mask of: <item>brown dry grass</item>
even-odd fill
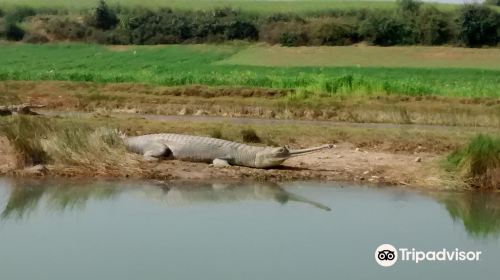
[[[355,47],[349,46],[345,47],[341,46],[300,47],[292,48],[277,46],[268,46],[264,45],[249,47],[225,60],[218,63],[221,64],[247,65],[260,66],[323,66],[327,67],[338,66],[384,67],[433,67],[493,69],[500,69],[500,50],[495,48],[489,49],[471,49],[465,48],[416,46],[408,47],[384,47],[359,45]]]
[[[0,132],[12,147],[9,152],[11,160],[15,160],[14,164],[21,167],[39,164],[49,164],[67,169],[73,168],[81,174],[108,175],[116,175],[132,173],[141,175],[140,158],[127,152],[124,147],[117,131],[104,126],[94,127],[84,122],[70,119],[57,119],[38,116],[13,116],[0,119]]]

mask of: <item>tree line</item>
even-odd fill
[[[453,45],[469,47],[496,46],[500,44],[500,13],[486,4],[466,4],[453,11],[442,11],[431,5],[426,5],[414,0],[397,0],[397,8],[389,10],[371,9],[334,10],[306,14],[288,13],[262,14],[250,13],[230,8],[221,8],[205,11],[180,11],[164,8],[154,10],[143,8],[109,7],[104,0],[100,0],[95,8],[76,14],[72,14],[64,10],[50,9],[36,9],[28,7],[16,7],[9,10],[0,10],[0,38],[33,43],[43,43],[53,41],[77,41],[107,44],[156,44],[209,43],[235,40],[258,41],[289,46],[328,45],[349,45],[362,42],[373,45],[387,46],[396,45]],[[497,0],[487,0],[490,5],[498,4]]]

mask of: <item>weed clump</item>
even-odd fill
[[[15,116],[0,124],[0,133],[6,136],[15,148],[19,156],[20,163],[24,165],[49,164],[71,167],[74,172],[83,174],[88,173],[104,175],[117,175],[137,171],[139,162],[134,155],[127,153],[118,131],[108,128],[96,128],[74,121],[48,119],[39,117]]]
[[[249,143],[261,143],[262,141],[260,137],[257,134],[255,130],[251,128],[249,128],[241,130],[242,141]]]
[[[223,135],[220,129],[218,128],[213,129],[210,133],[210,137],[219,139],[223,139]]]
[[[470,141],[470,142],[467,146],[457,150],[448,156],[447,161],[453,171],[457,172],[466,182],[469,185],[476,188],[485,189],[500,189],[500,138],[486,135],[478,135]]]

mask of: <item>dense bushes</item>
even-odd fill
[[[5,29],[5,35],[6,39],[15,41],[19,41],[23,39],[25,33],[17,24],[13,23],[7,23]]]
[[[113,28],[117,25],[119,21],[114,11],[110,9],[104,1],[105,0],[100,0],[97,7],[90,14],[86,16],[86,20],[85,20],[87,24],[96,28],[104,30],[108,30]]]
[[[379,10],[361,9],[322,11],[306,14],[294,14],[278,13],[269,15],[245,13],[231,8],[216,9],[205,11],[176,11],[166,8],[161,8],[155,11],[142,8],[129,8],[121,6],[111,7],[101,0],[96,8],[77,15],[49,9],[37,10],[27,7],[13,8],[0,13],[0,36],[19,41],[24,33],[20,26],[28,26],[25,41],[44,42],[44,34],[46,39],[94,42],[108,44],[159,44],[221,42],[229,40],[237,40],[260,41],[288,46],[315,45],[347,45],[359,42],[382,46],[401,45],[441,45],[445,44],[478,47],[485,45],[498,45],[500,40],[500,14],[486,5],[472,4],[465,5],[455,11],[442,11],[429,4],[423,4],[414,0],[398,0],[397,8],[390,10]]]
[[[45,28],[46,33],[56,40],[62,40],[81,41],[86,39],[90,35],[91,31],[87,26],[72,19],[67,17],[61,17],[63,18],[56,17],[58,18],[52,18],[46,21]]]
[[[372,15],[362,22],[359,29],[360,35],[366,41],[375,45],[387,46],[405,44],[414,44],[415,42],[414,34],[409,22],[402,17],[391,15]]]
[[[458,22],[458,37],[460,42],[469,47],[475,47],[485,45],[495,45],[499,43],[500,21],[500,15],[496,12],[488,7],[475,4],[463,6],[459,13]]]
[[[418,43],[425,45],[441,45],[451,41],[453,37],[453,32],[451,24],[452,19],[445,13],[440,11],[434,7],[426,7],[421,10],[416,22],[416,27],[418,39]]]

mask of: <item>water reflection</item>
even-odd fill
[[[254,201],[276,202],[280,204],[294,203],[311,206],[318,209],[329,211],[330,207],[290,191],[274,183],[255,183],[249,182],[227,183],[179,182],[168,184],[136,182],[98,182],[86,183],[71,181],[64,181],[17,180],[10,182],[0,181],[0,206],[0,220],[26,219],[41,206],[56,212],[84,209],[89,201],[112,200],[126,192],[130,195],[155,202],[159,202],[170,207],[179,207],[191,205],[214,204]],[[462,193],[451,192],[434,194],[431,198],[443,204],[453,220],[463,223],[465,229],[471,237],[480,238],[492,236],[500,236],[500,193],[484,193],[468,192]]]
[[[307,204],[323,210],[330,211],[331,209],[325,205],[294,193],[285,190],[277,184],[269,182],[252,183],[248,182],[244,183],[199,183],[187,182],[185,183],[179,183],[153,188],[146,188],[144,194],[149,198],[163,202],[169,205],[181,205],[205,203],[213,203],[252,200],[272,200],[281,204],[285,204],[292,201]]]
[[[0,216],[3,219],[13,218],[20,219],[26,217],[37,208],[42,200],[46,200],[46,205],[51,209],[58,211],[63,211],[73,209],[83,209],[89,199],[103,200],[107,199],[111,199],[121,191],[116,185],[108,183],[95,183],[90,185],[75,183],[70,183],[35,181],[23,181],[14,181],[10,186],[10,193],[5,207]]]
[[[482,192],[466,192],[464,193],[454,193],[440,194],[439,199],[445,206],[452,219],[462,222],[466,230],[471,236],[475,237],[500,236],[500,193]]]
[[[281,204],[285,204],[292,201],[307,204],[323,210],[330,211],[329,207],[299,195],[292,193],[273,183],[195,183],[157,184],[123,184],[108,182],[101,182],[88,184],[75,182],[62,183],[58,182],[34,181],[17,181],[10,184],[10,193],[0,216],[1,220],[14,219],[22,219],[27,217],[42,204],[53,210],[61,212],[68,210],[83,209],[89,200],[112,200],[125,191],[133,192],[140,196],[148,199],[165,203],[170,206],[178,206],[205,203],[218,203],[250,200],[275,201]]]

